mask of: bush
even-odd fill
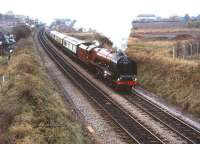
[[[188,23],[188,27],[191,28],[200,28],[200,20],[196,20],[198,21],[191,21]]]
[[[15,36],[17,41],[22,38],[26,38],[30,35],[31,31],[30,27],[29,27],[26,25],[19,25],[13,28],[13,33]]]

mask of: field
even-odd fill
[[[172,104],[180,106],[184,111],[195,114],[199,117],[200,115],[200,63],[199,59],[185,59],[185,60],[177,58],[173,59],[172,52],[172,48],[179,39],[162,39],[153,37],[149,38],[144,38],[146,33],[155,35],[176,33],[176,35],[181,33],[182,35],[186,30],[189,34],[189,29],[185,30],[186,29],[170,29],[172,30],[167,29],[163,30],[158,29],[152,30],[154,29],[142,29],[134,32],[136,36],[135,38],[132,33],[132,35],[129,39],[128,49],[126,50],[128,54],[131,58],[136,60],[138,64],[138,78],[140,82],[145,88],[161,97],[165,99]],[[192,29],[190,34],[194,32]],[[195,31],[199,31],[195,29]],[[140,35],[140,37],[137,36]]]
[[[154,35],[163,34],[189,34],[193,33],[191,34],[196,34],[198,35],[200,31],[200,29],[198,28],[148,28],[146,29],[132,29],[132,33],[139,34],[156,34]]]
[[[145,54],[143,55],[148,54],[149,56],[164,57],[171,57],[170,50],[171,52],[171,48],[174,44],[174,42],[173,41],[165,40],[167,41],[155,40],[142,40],[135,38],[131,38],[130,36],[128,43],[128,49],[129,53],[131,51],[140,51],[138,52]]]
[[[75,121],[71,115],[70,111],[67,110],[59,93],[58,93],[56,88],[48,77],[42,64],[33,43],[33,39],[30,37],[26,39],[21,39],[18,43],[14,52],[7,66],[2,73],[6,77],[6,81],[2,84],[0,95],[0,143],[5,144],[40,144],[38,143],[45,144],[49,143],[58,144],[66,143],[70,144],[77,143],[75,144],[81,143],[82,144],[87,143],[88,139],[84,135],[82,125]]]

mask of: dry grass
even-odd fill
[[[8,56],[6,55],[4,56],[0,56],[0,66],[7,64]]]
[[[135,38],[131,38],[130,36],[128,43],[128,50],[127,48],[128,53],[132,53],[142,55],[148,57],[150,57],[156,60],[163,60],[163,62],[172,63],[183,64],[198,65],[199,62],[198,58],[188,59],[189,60],[179,59],[173,59],[173,55],[172,48],[176,45],[177,41],[178,40],[146,40]],[[180,40],[183,42],[188,42],[185,40]]]
[[[3,86],[3,89],[1,89],[0,98],[0,143],[17,144],[34,144],[39,143],[43,144],[47,143],[56,144],[56,143],[61,144],[83,143],[87,143],[87,139],[83,135],[82,128],[77,122],[73,120],[69,113],[66,109],[63,103],[61,96],[56,92],[56,88],[51,83],[43,69],[39,61],[38,55],[36,51],[33,47],[33,42],[32,37],[28,39],[23,39],[18,43],[17,48],[12,57],[6,72],[6,74],[9,78]]]
[[[199,33],[200,31],[200,29],[198,28],[173,28],[175,29],[169,28],[156,28],[156,29],[154,28],[150,29],[152,28],[149,28],[145,29],[132,29],[132,33],[141,34],[154,33],[158,33],[156,34],[161,33],[168,33],[166,34],[173,33],[179,33],[181,32],[186,33],[190,32],[189,33],[193,32],[191,33]]]
[[[2,83],[2,77],[5,73],[7,70],[7,64],[8,60],[7,56],[0,56],[0,87]],[[5,77],[4,76],[4,78],[5,78]]]
[[[198,62],[177,59],[173,60],[169,54],[171,43],[167,41],[163,42],[164,41],[148,42],[142,41],[136,42],[131,41],[127,50],[129,56],[136,60],[138,64],[139,68],[138,77],[141,84],[149,90],[164,98],[173,104],[180,105],[181,108],[186,111],[194,114],[200,117],[200,66]]]
[[[172,50],[173,44],[174,46],[174,41],[164,40],[166,41],[156,40],[152,40],[154,41],[148,40],[144,40],[133,38],[129,38],[128,47],[128,51],[131,53],[135,53],[139,52],[141,54],[145,54],[143,55],[148,54],[149,56],[156,57],[166,57],[171,58],[172,56],[171,52]]]

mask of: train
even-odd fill
[[[51,30],[46,30],[45,32],[48,38],[56,45],[57,45],[62,48],[62,50],[66,51],[70,57],[72,57],[76,59],[86,65],[91,69],[98,79],[101,79],[105,81],[113,88],[118,91],[122,90],[129,91],[138,84],[137,79],[137,66],[136,62],[128,58],[128,56],[122,51],[118,51],[101,47],[96,43],[94,41],[82,40],[79,39],[71,36],[66,35],[57,31]]]

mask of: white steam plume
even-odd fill
[[[109,21],[105,23],[96,21],[93,21],[93,25],[89,27],[91,28],[102,34],[108,38],[113,42],[113,48],[124,51],[127,49],[128,39],[131,32],[132,25],[131,24],[131,19],[129,20],[122,20],[124,21],[119,23],[119,20],[113,20],[112,18],[112,21]],[[84,26],[84,24],[79,24],[78,28],[79,27]],[[103,18],[102,21],[104,20]],[[80,22],[79,20],[78,23]]]
[[[113,47],[117,48],[115,49],[120,49],[124,51],[127,47],[127,43],[131,28],[131,22],[134,18],[136,13],[132,11],[137,9],[137,7],[133,8],[133,4],[134,2],[130,0],[126,1],[122,0],[113,1],[107,0],[87,0],[81,1],[75,0],[71,1],[70,1],[70,5],[68,6],[66,10],[66,5],[59,5],[59,9],[56,9],[54,16],[57,17],[61,17],[65,18],[76,19],[79,26],[85,28],[89,28],[96,29],[98,33],[99,32],[103,34],[110,39],[113,43]]]
[[[109,21],[98,26],[94,26],[97,30],[98,31],[100,32],[110,39],[113,43],[113,47],[119,50],[125,51],[127,47],[128,40],[131,30],[131,23],[132,19],[124,19],[121,17],[119,18],[112,18],[111,21]]]
[[[120,0],[113,3],[113,1],[101,0],[102,1],[94,2],[93,7],[91,7],[83,12],[84,16],[77,18],[77,21],[80,22],[80,25],[85,26],[89,28],[96,29],[98,33],[99,32],[103,34],[110,39],[113,43],[113,47],[120,50],[125,51],[127,47],[128,38],[131,31],[131,27],[132,27],[131,23],[135,16],[131,11],[132,11],[132,6],[129,0],[129,3],[125,1]]]

